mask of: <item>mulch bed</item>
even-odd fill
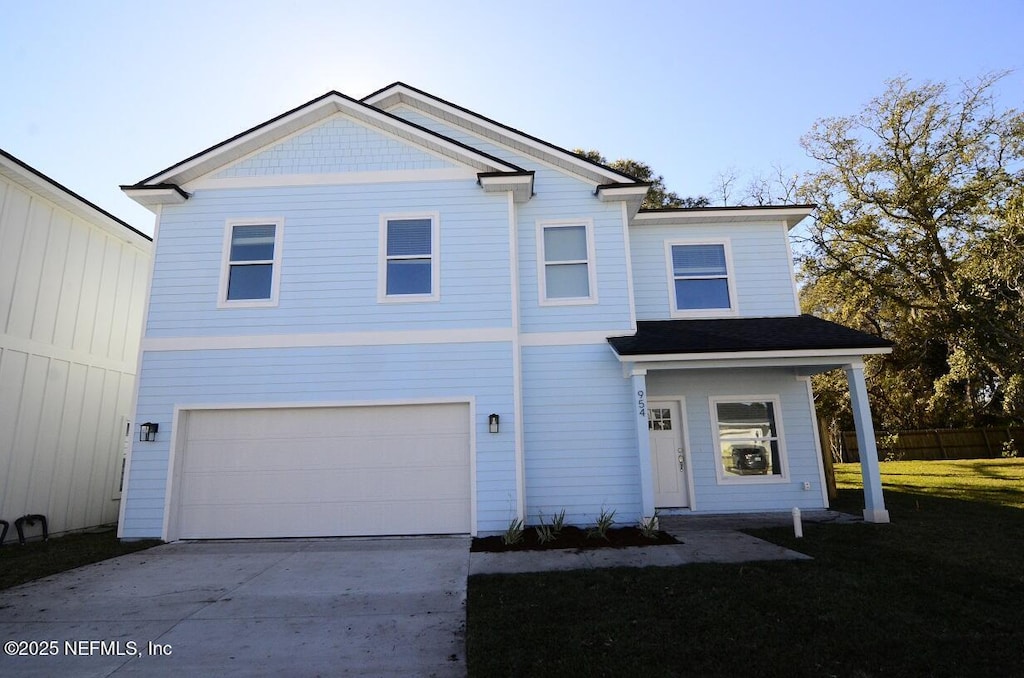
[[[586,530],[571,526],[563,528],[556,539],[543,544],[538,541],[535,529],[528,527],[523,531],[523,538],[519,543],[507,546],[499,535],[472,539],[471,552],[496,552],[565,549],[573,549],[622,548],[636,546],[649,546],[679,544],[679,541],[666,532],[659,531],[656,538],[645,537],[637,527],[612,528],[607,531],[607,540],[599,537],[588,537]]]

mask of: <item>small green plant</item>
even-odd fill
[[[520,543],[523,538],[524,524],[521,518],[514,518],[510,523],[508,527],[502,536],[502,542],[506,545],[514,545]]]
[[[551,527],[553,534],[557,537],[564,527],[565,523],[565,509],[563,508],[560,512],[553,517]]]
[[[657,511],[653,515],[645,519],[641,518],[639,525],[639,529],[643,537],[654,540],[658,538],[660,529]]]
[[[546,525],[542,523],[534,527],[537,537],[538,543],[544,544],[552,541],[556,538],[550,525]]]
[[[556,536],[551,525],[546,524],[544,521],[544,516],[543,512],[539,512],[539,525],[534,527],[537,537],[539,543],[544,544],[553,541]]]
[[[1012,437],[1010,439],[1002,443],[1001,450],[1001,458],[1016,458],[1021,456],[1016,447],[1016,442]]]
[[[601,538],[607,541],[608,537],[607,532],[614,523],[615,510],[609,511],[603,507],[594,527],[587,529],[587,538]]]

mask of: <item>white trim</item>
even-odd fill
[[[142,340],[142,351],[150,352],[165,351],[240,349],[333,347],[390,345],[485,343],[514,341],[515,331],[508,327],[489,328],[351,332],[329,333],[285,334],[223,336],[197,337],[148,337]]]
[[[664,241],[664,247],[668,279],[670,314],[671,318],[709,318],[732,317],[739,315],[736,278],[731,249],[731,238],[717,238],[715,239],[668,239]],[[673,246],[699,246],[702,245],[722,245],[726,266],[726,275],[729,297],[729,308],[700,309],[679,309],[676,294],[675,277],[672,250]]]
[[[596,330],[576,331],[523,333],[520,338],[523,346],[559,346],[578,345],[607,344],[607,338],[623,331],[620,327],[614,330]]]
[[[187,435],[179,427],[188,425],[188,414],[193,411],[258,409],[292,409],[370,407],[422,405],[464,404],[469,406],[469,418],[470,448],[469,452],[470,492],[470,529],[472,537],[477,535],[476,499],[477,495],[476,462],[476,396],[457,396],[455,397],[341,401],[289,402],[276,401],[233,403],[190,403],[174,405],[165,493],[161,539],[168,542],[177,540],[180,506],[177,493],[180,488],[179,479],[184,445]],[[174,513],[172,524],[172,509]]]
[[[681,430],[680,439],[683,449],[685,461],[684,479],[687,485],[688,503],[687,507],[672,507],[676,508],[685,508],[695,512],[697,505],[693,475],[693,458],[690,443],[689,426],[686,407],[685,396],[679,395],[671,395],[667,396],[658,396],[653,399],[649,399],[647,405],[649,410],[656,403],[675,403],[679,409]]]
[[[649,369],[669,369],[735,366],[741,361],[751,361],[749,366],[834,365],[838,367],[849,364],[862,363],[863,355],[877,355],[891,353],[892,347],[847,349],[811,349],[789,350],[660,354],[616,355],[621,363],[645,363]],[[674,363],[669,366],[661,366],[656,363]]]
[[[712,395],[708,397],[709,409],[709,420],[711,425],[713,450],[717,484],[722,485],[773,484],[789,483],[788,453],[786,449],[781,398],[778,394],[756,394],[754,395]],[[727,477],[722,467],[720,434],[718,428],[717,403],[743,403],[745,402],[770,402],[774,405],[775,431],[779,452],[779,463],[782,473],[762,476],[753,475],[745,476]]]
[[[222,248],[222,261],[218,293],[217,309],[276,307],[279,302],[280,279],[283,243],[284,217],[269,217],[267,218],[230,218],[226,220]],[[275,226],[274,259],[257,263],[263,264],[270,263],[272,267],[271,288],[270,297],[266,299],[249,299],[227,300],[230,268],[232,264],[230,257],[231,246],[234,226],[271,225]]]
[[[633,219],[634,226],[659,225],[679,225],[725,223],[737,224],[748,223],[766,224],[773,223],[780,223],[791,229],[814,211],[812,206],[789,206],[782,208],[714,208],[684,209],[661,212],[640,212]]]
[[[440,300],[440,216],[438,211],[423,211],[421,212],[389,213],[380,214],[379,219],[378,266],[378,280],[377,299],[378,303],[402,303],[435,302]],[[427,294],[387,294],[387,228],[390,221],[421,219],[431,219],[431,250],[430,254],[431,274],[431,292]],[[413,258],[422,259],[427,258],[420,256]]]
[[[812,430],[814,437],[814,445],[817,455],[819,475],[820,491],[822,499],[822,505],[827,508],[830,504],[824,466],[824,452],[821,446],[821,437],[813,394],[812,381],[810,377],[797,377],[798,381],[802,381],[805,383],[812,426]]]
[[[788,266],[793,296],[793,311],[795,315],[801,314],[799,286],[796,279],[794,258],[790,239],[788,235],[788,231],[784,228],[782,232],[783,237],[786,247],[788,262]]]
[[[134,423],[138,421],[138,407],[140,386],[144,353],[142,346],[146,342],[145,335],[147,331],[157,248],[159,240],[160,225],[162,217],[163,205],[157,205],[155,209],[154,230],[152,243],[153,247],[147,261],[147,273],[142,322],[140,333],[140,343],[136,358],[136,367],[129,419]],[[132,441],[129,446],[124,469],[124,484],[119,504],[116,536],[122,539],[125,523],[125,515],[127,503],[131,499],[130,490],[131,470],[135,447],[133,430]]]
[[[591,305],[598,303],[598,298],[593,219],[588,217],[579,219],[559,219],[545,220],[537,219],[536,224],[536,238],[539,306]],[[544,231],[548,228],[565,228],[583,226],[585,230],[587,253],[587,260],[559,262],[552,262],[551,265],[585,263],[587,266],[589,295],[584,297],[547,298],[546,286],[546,269],[548,265],[544,247]]]
[[[636,332],[637,326],[636,303],[634,289],[634,282],[632,261],[631,254],[631,240],[629,230],[629,217],[627,205],[624,201],[621,205],[622,233],[624,245],[624,252],[626,264],[627,287],[627,291],[629,303],[630,325],[631,331]]]
[[[236,189],[330,185],[349,185],[406,182],[476,180],[476,171],[464,168],[442,168],[444,169],[388,170],[359,172],[292,174],[283,174],[237,177],[213,178],[200,178],[186,185],[186,190],[191,192],[197,190]]]
[[[511,298],[512,342],[512,369],[514,424],[514,451],[517,519],[526,521],[526,500],[524,438],[522,384],[522,344],[520,306],[519,247],[518,226],[518,216],[514,191],[510,190],[507,197],[509,240],[509,255]]]

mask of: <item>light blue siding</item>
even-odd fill
[[[457,351],[446,345],[412,345],[408,346],[153,352],[144,353],[137,419],[161,424],[157,442],[134,443],[123,532],[125,538],[160,537],[162,525],[173,413],[175,406],[229,404],[335,404],[473,397],[476,403],[476,469],[478,524],[480,531],[499,531],[508,526],[510,505],[514,515],[516,491],[514,447],[515,419],[512,398],[511,343],[459,344]],[[487,433],[487,417],[492,411],[501,414],[503,430],[498,434]]]
[[[217,179],[273,175],[432,169],[451,168],[454,164],[346,118],[338,116],[236,163],[215,175]]]
[[[446,124],[405,107],[399,107],[392,112],[400,117],[534,172],[535,195],[528,202],[518,205],[518,217],[521,324],[523,333],[621,329],[629,327],[631,323],[625,236],[623,227],[621,205],[617,203],[603,203],[594,194],[596,186],[540,163],[532,158],[507,149],[461,128]],[[542,306],[539,299],[538,266],[537,220],[587,219],[592,218],[594,225],[598,304]]]
[[[734,370],[714,370],[652,371],[647,374],[649,401],[670,396],[686,396],[686,424],[690,445],[690,468],[694,481],[697,512],[732,512],[823,508],[819,455],[813,427],[813,404],[809,402],[806,384],[786,369],[738,369]],[[782,427],[789,474],[786,482],[719,483],[715,466],[719,459],[709,398],[713,396],[753,396],[777,395],[780,401]],[[811,483],[811,490],[802,490],[803,481]]]
[[[789,263],[786,229],[780,224],[712,224],[679,226],[645,225],[631,227],[630,239],[637,320],[658,320],[671,318],[670,294],[665,242],[673,240],[708,241],[730,240],[732,254],[732,267],[730,281],[735,283],[738,315],[748,317],[787,316],[799,314]]]
[[[527,347],[523,349],[523,412],[525,448],[527,523],[536,523],[541,512],[549,517],[564,508],[569,522],[580,525],[592,523],[602,509],[615,510],[618,522],[635,523],[642,512],[630,382],[623,377],[621,368],[606,344],[549,347]]]
[[[199,191],[185,204],[165,209],[160,226],[146,336],[154,337],[498,327],[511,326],[510,258],[508,240],[508,207],[504,196],[486,194],[471,181],[438,182],[216,190]],[[378,303],[379,221],[381,214],[438,212],[440,223],[440,301],[424,303]],[[279,305],[272,308],[217,308],[226,222],[228,218],[283,218],[283,236]]]

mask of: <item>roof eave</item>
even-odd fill
[[[787,229],[791,229],[814,212],[816,205],[810,204],[792,205],[733,206],[641,209],[632,223],[639,225],[681,225],[703,223],[745,223],[784,222]]]
[[[511,191],[515,202],[522,203],[531,199],[534,194],[534,187],[535,173],[531,171],[518,171],[514,172],[492,172],[478,173],[478,183],[485,192],[493,193]]]
[[[190,195],[175,184],[165,183],[144,186],[134,185],[128,186],[123,184],[120,188],[127,196],[139,204],[155,212],[158,205],[166,205],[181,204],[187,201]]]

